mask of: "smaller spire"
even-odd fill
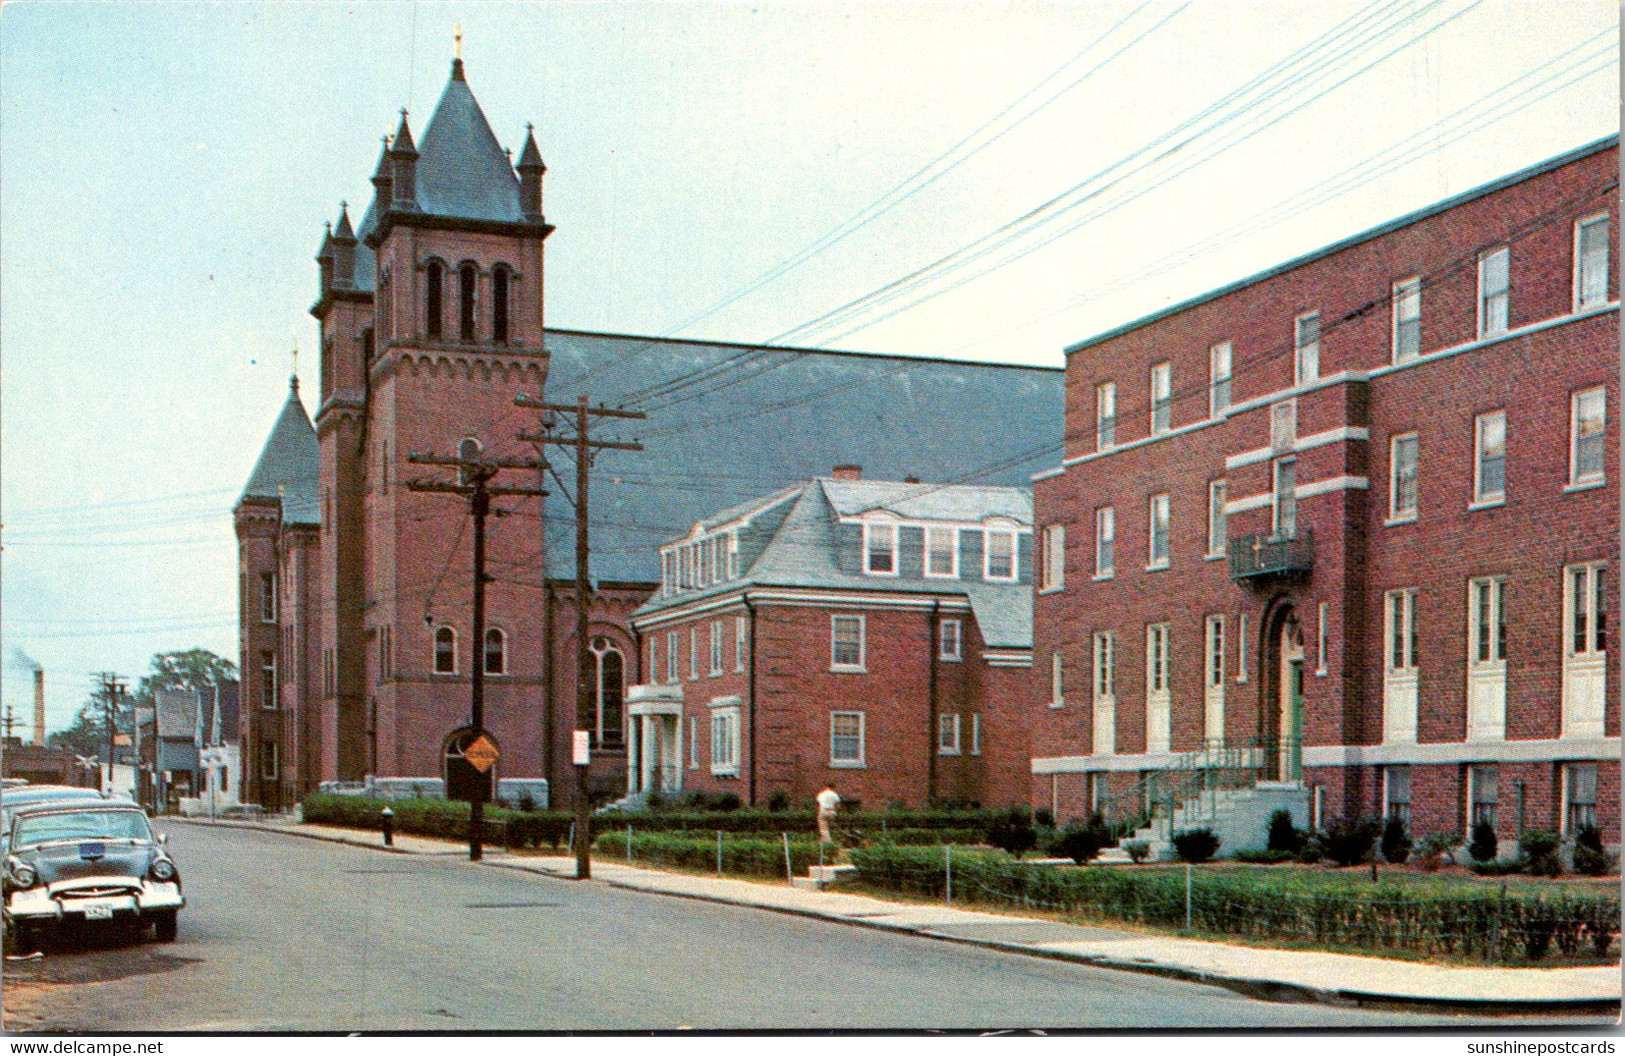
[[[341,200],[341,214],[336,227],[332,232],[332,239],[355,241],[355,236],[347,210],[347,202]]]
[[[299,386],[297,372],[298,350],[297,339],[292,344],[291,361],[290,388],[290,399],[298,399]]]
[[[409,127],[409,112],[403,107],[400,112],[401,119],[390,148],[391,153],[399,155],[403,154],[418,155]]]
[[[521,152],[520,160],[515,169],[522,172],[529,168],[534,168],[545,172],[545,167],[535,141],[532,123],[526,123],[526,140]]]
[[[454,57],[452,65],[451,80],[460,82],[465,81],[464,66],[461,54],[462,33],[460,23],[454,23]]]

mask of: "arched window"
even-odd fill
[[[509,339],[509,306],[510,272],[506,265],[499,265],[493,273],[492,336],[494,342],[505,345]]]
[[[426,334],[430,338],[439,339],[443,332],[443,300],[444,268],[438,261],[431,261],[427,267],[425,297]]]
[[[488,628],[485,633],[484,664],[484,672],[488,675],[506,675],[506,645],[504,632],[497,628]]]
[[[460,303],[460,340],[467,342],[475,341],[475,302],[477,283],[477,271],[473,263],[464,263],[459,269]]]
[[[624,658],[620,651],[606,638],[601,636],[593,639],[590,649],[596,656],[597,679],[596,694],[597,706],[598,736],[601,743],[619,743],[622,739],[623,707],[625,689],[624,680]]]
[[[456,652],[456,631],[452,628],[445,625],[436,629],[434,640],[434,674],[457,674]]]

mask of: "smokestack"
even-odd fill
[[[42,668],[36,666],[34,672],[34,725],[33,744],[37,746],[44,746],[46,742],[46,730],[44,680],[44,673]]]

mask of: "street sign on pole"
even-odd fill
[[[590,731],[576,729],[573,733],[573,764],[579,766],[587,766],[590,762]]]
[[[451,732],[445,740],[442,756],[446,798],[480,804],[490,802],[493,797],[496,760],[500,759],[500,751],[495,741],[488,732],[472,726],[465,726]]]

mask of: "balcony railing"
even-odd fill
[[[1230,539],[1228,546],[1230,577],[1237,581],[1261,577],[1307,573],[1312,569],[1313,559],[1312,532],[1301,530],[1294,535],[1284,536],[1274,533],[1258,533]]]

